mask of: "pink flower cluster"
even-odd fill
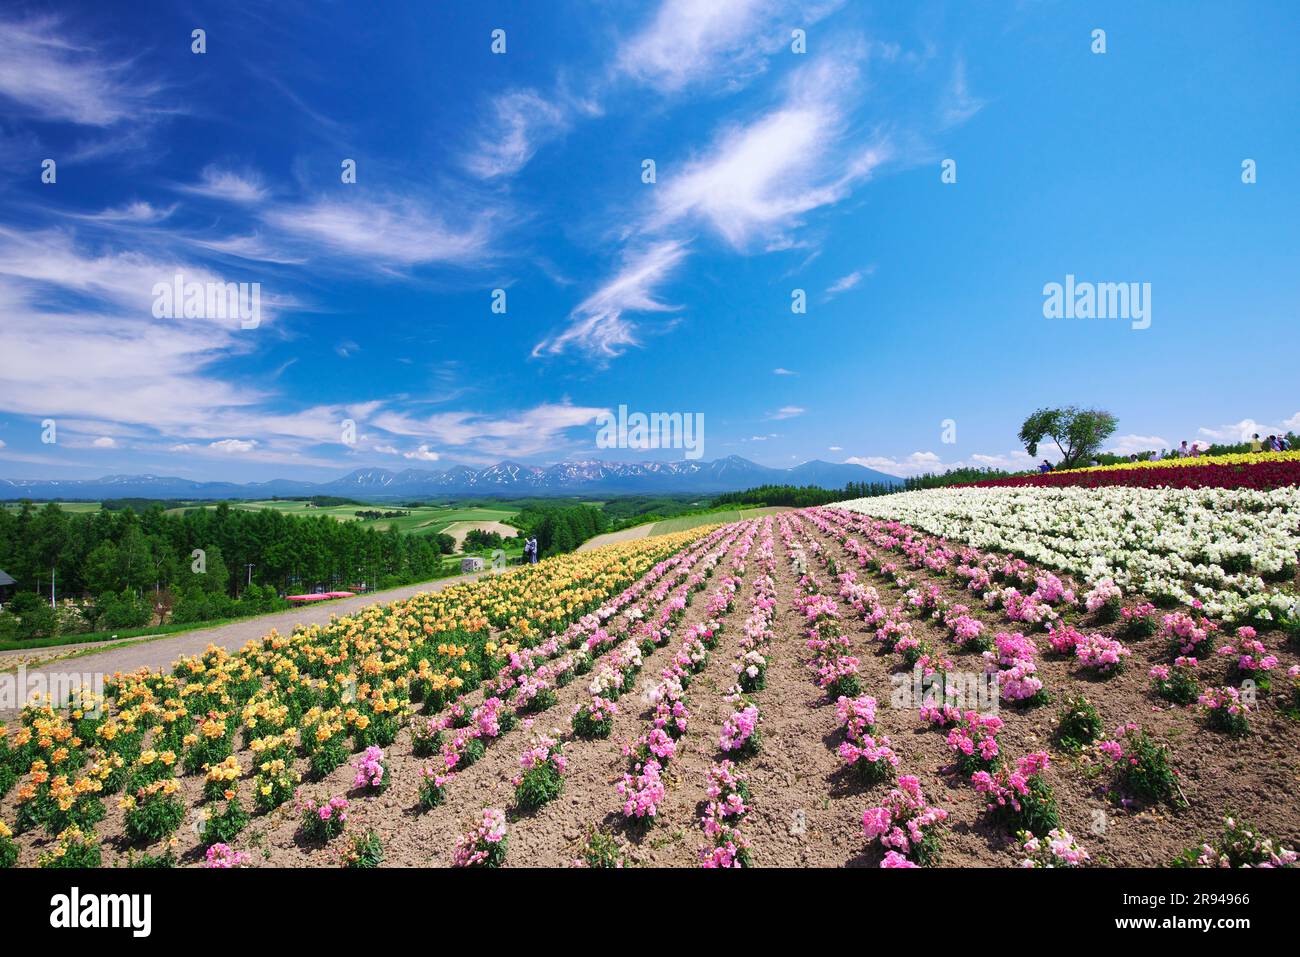
[[[1042,681],[1036,676],[1035,645],[1031,639],[1019,633],[998,633],[995,638],[995,650],[983,652],[986,674],[996,674],[1001,698],[1008,701],[1021,701],[1035,699],[1043,689]]]
[[[750,704],[730,714],[724,721],[719,740],[719,747],[725,752],[742,751],[748,746],[758,726],[759,712],[757,706]]]
[[[1217,651],[1220,656],[1237,659],[1233,664],[1237,673],[1247,675],[1260,671],[1267,672],[1275,669],[1279,663],[1276,656],[1268,653],[1266,646],[1257,638],[1255,629],[1249,626],[1244,626],[1237,629],[1235,638],[1224,645]]]
[[[1055,868],[1084,866],[1090,858],[1086,850],[1079,846],[1069,832],[1058,827],[1049,831],[1045,841],[1027,832],[1020,832],[1023,851],[1029,856],[1023,859],[1020,866],[1024,868]]]
[[[1124,660],[1131,655],[1130,650],[1117,640],[1099,633],[1082,637],[1075,645],[1075,654],[1080,663],[1086,668],[1090,668],[1101,674],[1112,674],[1122,670]]]
[[[643,765],[639,764],[634,768],[634,772],[623,776],[623,780],[616,785],[616,790],[623,802],[623,813],[625,817],[637,819],[654,818],[658,806],[666,797],[666,788],[661,778],[661,766],[656,760],[649,760]]]
[[[1109,578],[1104,578],[1096,583],[1087,593],[1084,600],[1086,610],[1090,613],[1096,613],[1108,605],[1114,605],[1122,600],[1122,590]]]
[[[958,756],[959,763],[966,767],[981,765],[987,767],[991,766],[1000,753],[997,737],[1004,725],[1003,721],[995,715],[982,716],[974,710],[967,710],[957,725],[950,730],[946,740],[949,746]]]
[[[234,850],[224,843],[217,843],[208,848],[206,852],[203,867],[209,869],[233,869],[242,867],[249,862],[249,857],[243,853]]]
[[[881,806],[868,809],[863,815],[863,827],[867,841],[878,840],[887,851],[892,850],[915,863],[926,863],[916,857],[927,855],[937,837],[932,831],[947,819],[948,814],[945,810],[927,805],[917,777],[905,775],[898,778],[898,787],[892,790]]]
[[[1197,618],[1182,612],[1175,612],[1164,616],[1162,620],[1162,635],[1176,646],[1179,654],[1187,656],[1200,654],[1211,632],[1218,628],[1214,623],[1202,618]]]
[[[499,853],[499,849],[507,835],[507,826],[504,812],[500,809],[488,808],[483,811],[481,820],[475,829],[462,836],[458,841],[453,851],[452,867],[472,867],[489,862]]]
[[[385,786],[385,778],[387,771],[384,761],[384,751],[379,747],[372,744],[352,766],[357,772],[353,782],[354,787],[372,790],[379,790]]]
[[[971,782],[978,792],[988,795],[990,799],[989,810],[999,807],[1009,807],[1018,813],[1022,810],[1020,799],[1028,794],[1033,779],[1047,770],[1050,765],[1050,758],[1046,752],[1033,752],[1019,759],[1014,769],[1004,765],[994,773],[979,770],[972,775]]]

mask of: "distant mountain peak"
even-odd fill
[[[333,481],[314,483],[280,479],[258,483],[205,482],[155,475],[112,475],[90,480],[0,480],[0,499],[103,499],[107,498],[196,499],[256,499],[268,497],[327,495],[409,499],[478,494],[523,497],[585,493],[634,494],[685,493],[718,493],[771,484],[817,485],[839,489],[851,481],[896,484],[902,480],[855,464],[812,460],[790,468],[766,467],[734,454],[709,462],[692,460],[628,463],[597,460],[564,461],[548,466],[528,465],[509,460],[481,468],[452,464],[439,469],[408,468],[398,472],[382,467],[360,467]]]

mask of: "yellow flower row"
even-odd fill
[[[1105,471],[1140,468],[1161,468],[1185,466],[1226,465],[1246,465],[1267,462],[1287,462],[1300,460],[1300,451],[1237,453],[1214,456],[1190,456],[1183,458],[1162,459],[1154,461],[1147,460],[1134,462],[1125,462],[1108,465],[1091,466],[1062,470],[1058,474]]]

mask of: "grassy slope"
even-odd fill
[[[514,508],[474,508],[422,507],[409,510],[411,514],[400,518],[376,520],[368,523],[377,530],[385,531],[391,526],[404,533],[432,534],[442,531],[455,521],[504,521],[518,513]],[[353,513],[368,510],[382,511],[402,510],[401,506],[392,504],[330,506],[317,508],[307,508],[304,502],[267,500],[232,503],[231,507],[248,510],[273,509],[287,514],[313,516],[326,515],[340,521],[362,521]],[[214,504],[201,507],[215,508]],[[186,510],[174,508],[173,512]]]

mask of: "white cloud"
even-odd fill
[[[244,453],[253,451],[259,444],[257,440],[225,439],[209,443],[208,447],[218,451],[233,454]]]
[[[646,25],[622,44],[616,56],[616,70],[634,80],[667,92],[675,92],[693,84],[707,82],[715,89],[734,89],[766,69],[766,59],[789,46],[791,26],[809,27],[838,6],[840,0],[798,3],[776,0],[664,0]]]
[[[857,286],[863,277],[863,272],[860,270],[856,270],[838,279],[827,288],[827,296],[834,296],[851,289]]]
[[[982,109],[986,102],[970,93],[964,58],[959,57],[955,62],[952,81],[942,111],[942,121],[944,126],[955,126],[967,121]]]
[[[629,347],[638,344],[635,323],[626,317],[627,313],[670,312],[677,308],[663,303],[655,297],[656,288],[664,282],[685,256],[685,244],[675,241],[664,241],[627,256],[618,273],[571,312],[568,325],[563,331],[540,342],[533,350],[533,355],[559,354],[571,348],[603,358],[618,356]]]
[[[420,417],[389,410],[378,413],[370,418],[370,425],[392,435],[425,439],[445,449],[463,449],[482,457],[520,457],[555,451],[568,430],[583,427],[594,428],[596,415],[609,411],[603,408],[575,406],[566,401],[539,405],[515,414],[488,414],[462,411],[446,412]]]
[[[905,477],[928,473],[941,473],[951,469],[965,467],[992,468],[1010,471],[1022,471],[1032,467],[1035,461],[1023,450],[1014,450],[1004,454],[972,454],[969,459],[946,461],[938,454],[930,451],[917,451],[901,459],[888,456],[855,456],[847,458],[846,462],[861,465],[896,476]],[[1054,460],[1054,455],[1044,455],[1049,459]]]
[[[367,199],[322,197],[305,203],[275,207],[265,213],[266,222],[287,235],[331,254],[353,258],[359,265],[391,268],[436,263],[466,266],[480,263],[488,256],[491,242],[493,213],[483,211],[466,215],[464,225],[453,225],[440,213],[436,213],[410,198]]]
[[[390,455],[396,455],[401,454],[399,449],[391,445],[384,444],[381,444],[373,446],[373,450],[380,453]]]
[[[836,452],[843,451],[843,448],[839,446],[830,446],[827,451]]]
[[[1148,436],[1129,434],[1113,439],[1107,450],[1120,455],[1127,455],[1147,451],[1169,449],[1172,444],[1165,438],[1158,436]]]
[[[177,206],[157,207],[148,202],[138,200],[116,207],[107,208],[93,213],[76,213],[70,212],[63,214],[70,218],[108,226],[119,225],[145,225],[159,223],[170,217]]]
[[[439,461],[440,455],[436,452],[431,450],[427,444],[423,444],[413,451],[403,453],[403,457],[409,460],[413,460],[429,462]]]
[[[1246,418],[1237,423],[1212,428],[1203,426],[1197,430],[1198,434],[1219,443],[1234,444],[1250,440],[1254,434],[1258,434],[1263,438],[1271,434],[1281,434],[1300,428],[1300,411],[1289,418],[1276,424],[1262,423],[1250,418]]]
[[[772,420],[782,420],[792,418],[804,414],[806,409],[796,406],[784,406],[774,412],[767,413],[766,418]]]
[[[117,448],[117,443],[114,438],[107,436],[102,436],[93,440],[91,444],[94,448],[108,449]]]
[[[0,19],[0,96],[17,108],[16,112],[47,121],[65,121],[85,126],[106,127],[156,112],[154,100],[161,86],[132,76],[129,63],[106,60],[94,48],[74,40],[61,22],[50,17],[24,20]]]
[[[780,376],[793,376],[798,374],[793,371],[780,367],[773,369],[773,374]]]
[[[703,157],[685,165],[681,172],[662,176],[657,195],[659,202],[651,221],[656,228],[696,220],[711,227],[736,249],[762,239],[770,249],[789,245],[788,231],[800,224],[802,215],[845,198],[856,183],[866,178],[889,156],[883,141],[866,147],[844,145],[847,132],[846,100],[859,81],[857,66],[851,58],[826,56],[794,73],[783,103],[754,122],[725,130]]]
[[[548,100],[532,89],[511,90],[495,98],[492,103],[492,116],[480,133],[472,150],[462,161],[466,169],[478,178],[489,179],[511,175],[522,169],[544,142],[563,133],[568,127],[567,111],[559,105]]]
[[[241,173],[209,165],[201,172],[201,182],[177,187],[180,191],[219,200],[244,204],[260,202],[269,195],[269,191],[263,184],[260,177],[250,172]]]

